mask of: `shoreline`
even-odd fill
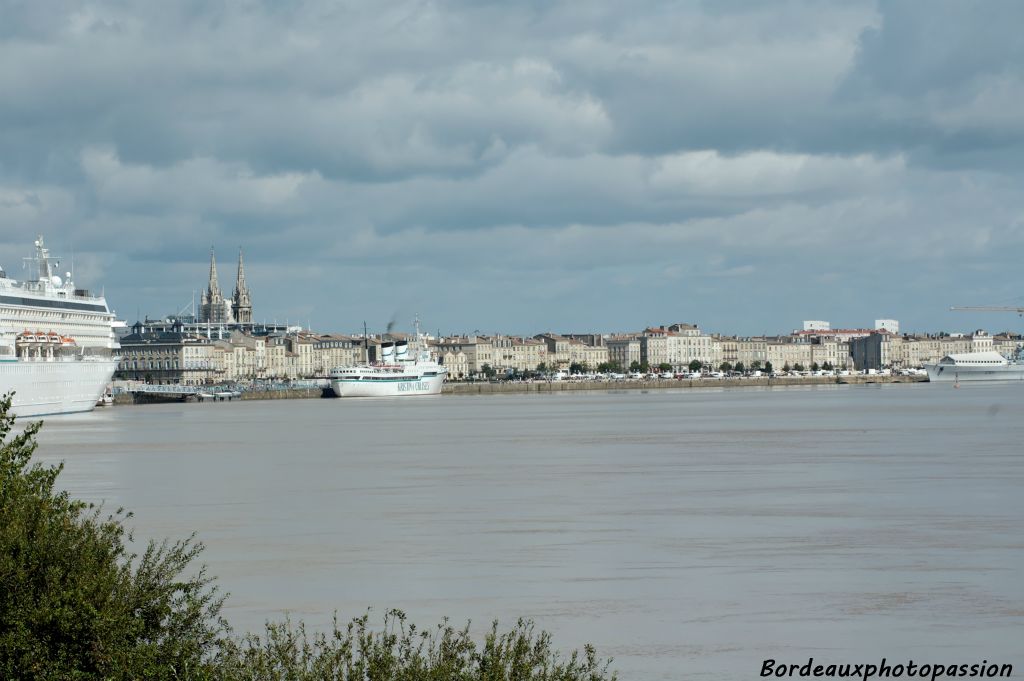
[[[777,377],[703,379],[624,380],[616,381],[559,381],[524,383],[514,382],[490,383],[445,383],[441,394],[481,394],[558,392],[582,390],[617,390],[727,388],[823,385],[899,383],[916,383],[929,382],[926,376],[853,375],[849,376]]]
[[[845,385],[916,383],[929,382],[926,376],[851,375],[845,376],[728,378],[596,381],[570,381],[506,382],[444,383],[441,395],[466,395],[567,392],[577,391],[640,390],[759,387],[783,387],[825,385]],[[297,389],[250,391],[241,393],[235,400],[318,399],[325,398],[324,389],[302,388]],[[115,395],[114,405],[165,403],[173,401],[187,401],[181,398],[163,399],[127,393]]]

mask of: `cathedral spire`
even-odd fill
[[[232,307],[233,316],[236,322],[244,324],[252,323],[252,306],[250,294],[245,281],[243,252],[240,246],[239,251],[238,266],[235,289],[233,296]]]
[[[210,267],[208,287],[208,294],[211,298],[216,294],[220,294],[215,258],[214,247],[211,245],[210,254]]]
[[[203,293],[200,308],[199,321],[206,323],[216,323],[220,324],[231,323],[231,303],[225,299],[219,287],[214,249],[211,245],[209,278],[207,290]]]
[[[244,292],[248,295],[248,292],[245,281],[244,267],[243,252],[241,247],[239,247],[238,265],[235,289],[236,298],[240,292]]]

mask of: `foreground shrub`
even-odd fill
[[[382,631],[370,630],[368,614],[354,619],[341,629],[336,620],[331,634],[308,634],[303,624],[268,623],[263,634],[233,638],[221,614],[224,600],[203,568],[191,569],[203,546],[192,538],[175,542],[150,543],[140,556],[130,552],[131,537],[123,523],[132,516],[122,510],[104,516],[102,508],[76,500],[54,488],[62,467],[30,463],[41,423],[32,423],[14,437],[10,395],[0,398],[0,679],[90,680],[265,681],[605,681],[617,678],[590,646],[563,659],[553,648],[549,633],[536,631],[532,622],[522,620],[506,634],[494,623],[480,648],[471,638],[468,626],[456,630],[445,622],[429,632],[416,629],[398,609],[386,612]]]
[[[369,630],[369,615],[355,618],[342,629],[336,619],[331,634],[308,634],[303,625],[293,626],[290,621],[268,624],[263,638],[252,633],[239,642],[226,646],[220,669],[225,678],[294,681],[318,681],[324,679],[343,681],[383,680],[394,681],[594,681],[615,680],[616,674],[608,672],[610,661],[599,660],[592,646],[586,646],[582,655],[576,652],[564,659],[553,649],[550,633],[536,632],[532,621],[522,620],[509,632],[501,634],[495,621],[479,649],[470,635],[468,626],[457,630],[444,621],[432,631],[422,631],[407,623],[405,614],[398,609],[386,612],[383,631]]]
[[[72,499],[54,487],[62,465],[50,467],[30,463],[41,423],[33,423],[8,441],[15,420],[9,412],[10,395],[0,400],[0,678],[79,679],[103,678],[160,679],[179,678],[181,673],[200,673],[209,669],[208,660],[218,651],[228,629],[219,615],[222,603],[204,570],[189,578],[184,572],[203,548],[191,538],[173,543],[150,544],[141,556],[128,552],[123,521],[131,516],[120,510],[104,517],[101,508]]]

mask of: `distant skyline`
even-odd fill
[[[230,295],[236,249],[243,247],[256,320],[293,320],[327,332],[407,326],[417,313],[426,328],[448,332],[624,331],[685,320],[714,333],[788,333],[806,319],[827,319],[835,326],[870,326],[878,317],[899,319],[902,331],[1024,330],[1024,320],[1012,314],[950,312],[950,305],[1024,305],[1024,117],[1024,5],[1017,2],[755,2],[521,3],[434,2],[354,3],[12,3],[0,2],[0,265],[17,278],[37,232],[74,267],[79,285],[104,290],[111,305],[125,319],[174,313],[206,286],[210,244],[217,248],[222,289]]]

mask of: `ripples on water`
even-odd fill
[[[227,614],[238,629],[255,629],[284,611],[324,628],[336,608],[342,618],[399,606],[426,627],[445,616],[484,627],[495,617],[507,624],[531,616],[565,648],[592,641],[603,655],[613,655],[624,679],[757,678],[762,660],[860,662],[907,658],[947,664],[995,659],[1024,669],[1019,647],[1024,633],[1024,458],[1024,387],[1017,384],[916,385],[437,397],[411,400],[310,400],[122,407],[46,421],[39,458],[67,461],[62,483],[76,496],[134,510],[138,537],[184,537],[195,529],[208,547],[204,558],[231,596]]]

